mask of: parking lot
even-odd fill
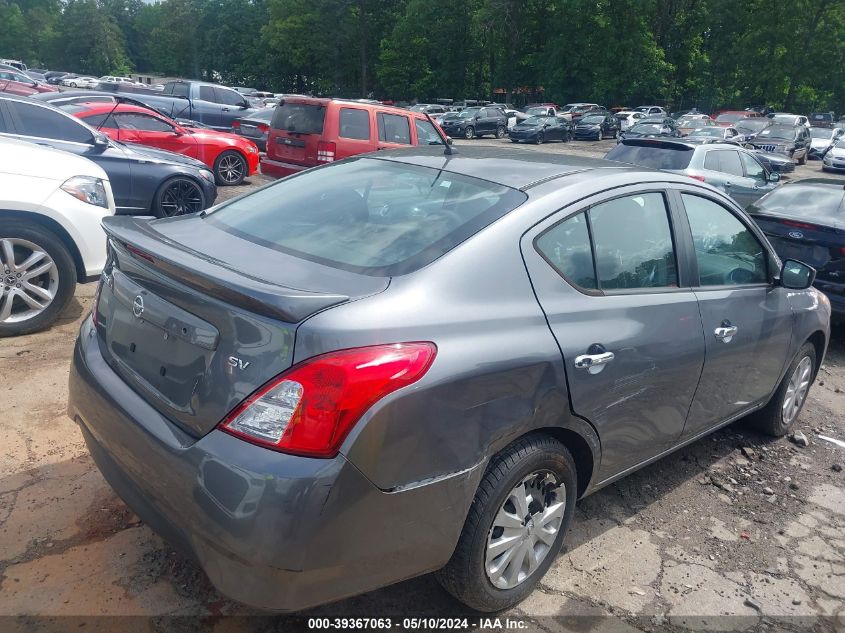
[[[796,427],[809,438],[809,446],[754,434],[739,422],[699,441],[581,501],[565,548],[533,595],[513,611],[502,615],[551,631],[668,631],[680,627],[707,630],[802,630],[845,631],[845,450],[818,435],[845,440],[845,327],[835,327],[827,358]],[[68,365],[79,325],[91,307],[94,285],[81,286],[57,325],[38,334],[0,340],[0,390],[5,414],[0,443],[0,616],[77,616],[86,629],[117,626],[114,621],[91,616],[204,616],[182,620],[120,620],[120,629],[230,631],[291,630],[286,616],[230,619],[220,616],[249,614],[244,608],[221,597],[194,563],[175,552],[128,510],[105,483],[88,454],[78,429],[66,416]],[[365,595],[316,609],[302,615],[378,617],[443,616],[463,613],[463,608],[426,576]],[[552,151],[602,157],[616,141],[514,146],[506,140],[456,141],[458,152],[463,145],[494,145],[516,151]],[[218,202],[267,181],[258,175],[241,187],[221,188]],[[791,180],[822,175],[817,161],[796,168]],[[23,631],[39,628],[27,619],[16,621]],[[50,627],[50,620],[38,620],[38,626]]]

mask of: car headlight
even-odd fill
[[[247,147],[247,152],[250,153],[257,153],[257,147],[251,145]]]
[[[60,188],[74,197],[86,203],[105,208],[108,208],[108,199],[106,193],[105,187],[101,179],[87,176],[76,176],[69,179],[62,184]]]
[[[200,169],[199,172],[200,176],[207,181],[211,183],[214,183],[214,176],[212,172],[206,169]]]

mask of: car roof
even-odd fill
[[[464,147],[450,155],[445,155],[442,147],[420,146],[369,155],[370,158],[434,168],[478,178],[513,188],[524,190],[540,183],[574,174],[607,169],[652,173],[656,170],[596,158],[508,148],[488,147]]]
[[[304,104],[327,105],[331,103],[335,103],[355,105],[360,107],[385,109],[406,115],[410,115],[415,118],[426,120],[428,119],[423,113],[400,107],[385,105],[379,102],[371,103],[358,100],[326,97],[313,97],[305,95],[297,95],[284,98],[285,103],[299,103]],[[486,106],[472,106],[464,109],[482,108]],[[438,105],[436,104],[416,104],[419,105]]]
[[[73,105],[86,108],[85,114],[96,114],[113,111],[117,113],[139,113],[148,114],[152,113],[159,116],[163,116],[159,113],[152,109],[123,103],[97,102],[81,102]]]

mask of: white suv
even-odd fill
[[[0,337],[29,333],[49,326],[59,315],[73,295],[76,283],[96,280],[103,268],[106,258],[105,235],[101,227],[102,218],[115,212],[114,198],[107,175],[100,167],[87,159],[61,151],[7,138],[0,138]]]

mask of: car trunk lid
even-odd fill
[[[843,284],[845,279],[845,228],[838,224],[834,226],[820,224],[809,221],[800,221],[767,214],[752,213],[752,216],[768,237],[781,259],[796,259],[817,269],[817,279]]]
[[[106,219],[104,226],[109,238],[109,257],[99,292],[96,320],[101,350],[112,369],[162,413],[196,438],[212,430],[233,408],[263,384],[292,365],[294,356],[294,342],[297,325],[314,313],[345,302],[385,290],[390,278],[372,277],[335,269],[272,250],[217,229],[198,216],[154,221],[119,216]]]

